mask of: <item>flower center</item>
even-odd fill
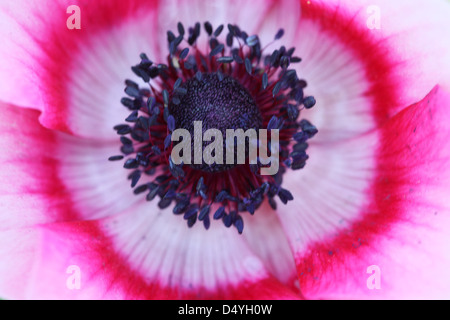
[[[188,130],[193,138],[196,134],[194,131],[194,121],[201,121],[202,125],[201,137],[208,129],[218,129],[224,138],[226,135],[226,130],[235,129],[241,129],[245,131],[249,129],[260,129],[262,125],[262,117],[259,109],[250,93],[236,80],[230,76],[226,75],[221,78],[215,73],[207,73],[193,78],[186,81],[182,88],[186,89],[186,93],[180,100],[179,104],[172,103],[169,110],[174,117],[176,124],[176,128],[182,128]],[[233,163],[226,163],[225,159],[226,153],[226,141],[223,141],[222,164],[206,164],[204,160],[202,164],[192,164],[191,166],[196,169],[208,172],[218,172],[227,170],[234,167],[237,161],[237,147],[234,151],[235,154]],[[202,154],[209,143],[205,140],[202,145]],[[194,151],[194,139],[191,143],[192,154]]]
[[[276,197],[284,204],[293,199],[293,195],[282,187],[283,174],[288,170],[300,170],[306,165],[308,142],[318,131],[309,121],[299,118],[302,109],[315,106],[315,98],[304,95],[305,81],[298,78],[296,71],[289,68],[292,63],[297,63],[302,60],[294,55],[295,48],[287,49],[283,46],[269,53],[262,47],[257,35],[250,36],[235,25],[228,25],[225,41],[220,40],[225,28],[222,24],[216,29],[207,21],[203,26],[207,34],[206,48],[202,51],[197,43],[201,32],[200,22],[186,32],[182,24],[178,23],[178,37],[171,30],[167,33],[169,52],[166,64],[154,64],[145,54],[141,54],[141,62],[132,68],[133,72],[149,86],[144,89],[132,80],[126,80],[125,97],[120,101],[131,113],[123,123],[114,128],[120,137],[122,154],[110,157],[110,162],[125,159],[124,168],[130,170],[129,179],[136,195],[147,193],[147,202],[159,197],[158,206],[162,209],[174,204],[173,213],[183,216],[190,228],[200,220],[207,230],[212,220],[222,220],[226,227],[235,226],[240,234],[244,226],[242,215],[246,212],[252,215],[266,198],[274,211],[277,206]],[[285,31],[279,30],[274,40],[279,40]]]

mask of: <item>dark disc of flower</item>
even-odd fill
[[[203,74],[201,78],[195,77],[185,82],[182,86],[186,92],[180,100],[180,104],[171,104],[170,108],[170,112],[174,117],[176,121],[176,128],[182,128],[188,130],[192,138],[192,158],[194,153],[194,121],[202,121],[202,130],[201,135],[209,129],[217,129],[222,133],[223,141],[223,164],[219,165],[195,164],[190,164],[193,168],[209,172],[218,172],[227,170],[234,167],[236,164],[226,164],[226,129],[241,129],[245,131],[252,129],[259,130],[262,125],[262,117],[259,109],[250,93],[236,80],[229,76],[224,76],[221,80],[216,73],[210,73],[208,74]],[[210,143],[204,141],[202,150]],[[235,160],[237,157],[237,148],[235,148]]]

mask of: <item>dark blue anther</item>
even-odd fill
[[[138,84],[131,80],[127,79],[126,81],[125,79],[125,83],[127,87],[132,87],[139,90],[139,88]]]
[[[227,26],[230,34],[234,35],[235,29],[235,27],[233,25],[229,24]]]
[[[125,89],[125,93],[130,96],[133,97],[138,98],[140,97],[140,93],[138,88],[136,88],[133,86],[127,86]]]
[[[258,44],[259,41],[257,36],[255,35],[253,35],[246,38],[246,43],[248,46],[252,47]]]
[[[269,204],[273,210],[276,210],[277,209],[277,205],[274,199],[272,198],[274,197],[269,197],[268,200]]]
[[[288,190],[284,189],[281,188],[278,194],[279,197],[281,201],[285,204],[287,204],[288,201],[292,201],[294,199],[292,195]]]
[[[109,161],[118,161],[123,159],[125,157],[121,155],[117,155],[119,156],[113,156],[108,158]]]
[[[210,55],[211,57],[216,55],[223,51],[224,49],[224,45],[222,44],[218,44],[210,53]]]
[[[286,167],[290,168],[293,162],[292,159],[286,159],[284,162],[284,163],[286,166]]]
[[[301,143],[306,142],[304,141],[308,140],[308,135],[302,131],[301,131],[294,134],[293,139],[298,142]]]
[[[292,91],[293,95],[293,96],[297,103],[302,103],[304,97],[304,93],[302,88],[298,88]]]
[[[242,217],[239,215],[235,218],[234,225],[237,229],[240,235],[241,234],[242,234],[244,226],[244,223]]]
[[[300,121],[300,124],[299,124],[302,130],[302,131],[306,133],[309,139],[316,135],[318,133],[318,129],[314,126],[307,120],[304,119]]]
[[[147,201],[151,201],[158,195],[159,191],[160,191],[159,186],[154,187],[156,188],[151,189],[151,191],[147,194],[146,199]]]
[[[294,161],[306,161],[309,157],[306,153],[305,151],[295,151],[291,153],[290,156]]]
[[[213,28],[210,22],[209,23],[208,21],[204,23],[204,26],[205,30],[209,36],[211,36],[213,31]]]
[[[215,199],[215,202],[221,203],[226,199],[227,199],[228,196],[228,192],[224,190],[223,190],[221,191],[217,194],[217,195]]]
[[[281,82],[277,82],[275,86],[274,87],[272,93],[274,98],[279,92],[280,92],[282,84]]]
[[[176,93],[180,95],[184,95],[187,94],[187,90],[184,88],[181,87],[176,89]]]
[[[189,228],[192,228],[195,224],[197,220],[197,215],[192,216],[189,220],[188,218],[187,224]]]
[[[280,29],[275,36],[275,40],[278,40],[282,38],[284,34],[284,29]]]
[[[242,32],[238,26],[236,25],[233,26],[234,30],[234,35],[238,37],[241,37],[242,39]]]
[[[169,148],[169,147],[171,144],[171,136],[172,138],[171,134],[168,134],[165,139],[164,142],[164,147],[165,149]]]
[[[224,28],[224,25],[220,25],[214,32],[214,36],[217,37],[221,34]]]
[[[130,109],[133,109],[134,107],[134,100],[133,100],[129,98],[122,98],[121,100],[121,104]]]
[[[187,209],[184,215],[184,219],[187,220],[191,218],[191,217],[195,215],[196,217],[198,210],[198,205],[196,204],[191,204]]]
[[[189,48],[187,48],[183,49],[180,53],[179,57],[182,61],[183,60],[188,56],[189,52]]]
[[[198,195],[204,199],[205,200],[209,199],[208,198],[207,194],[206,194],[205,190],[200,190],[198,193]]]
[[[306,166],[306,162],[307,161],[299,159],[301,160],[295,160],[292,162],[291,169],[294,170],[298,170],[302,169]]]
[[[148,113],[150,114],[154,112],[155,104],[156,106],[156,101],[154,97],[150,97],[147,101],[147,105]]]
[[[225,207],[221,206],[223,207],[219,207],[216,211],[213,218],[216,220],[218,220],[222,218],[224,216],[225,212]]]
[[[314,97],[310,96],[308,97],[306,97],[303,101],[303,105],[304,105],[306,109],[310,109],[314,107],[316,103],[316,101]]]
[[[270,58],[270,63],[272,66],[276,66],[276,64],[279,58],[279,52],[278,50],[274,50]]]
[[[216,38],[211,38],[209,42],[210,47],[211,49],[215,49],[220,43],[219,42]]]
[[[182,83],[183,82],[181,78],[178,78],[175,82],[173,88],[175,90],[179,88]]]
[[[127,122],[136,122],[138,119],[138,111],[135,111],[131,113],[125,120]]]
[[[181,36],[183,37],[185,33],[185,29],[182,23],[180,21],[177,25],[177,28],[180,35]]]
[[[262,77],[262,87],[264,91],[267,88],[268,84],[268,74],[266,73],[264,73]]]
[[[157,155],[161,155],[161,151],[159,147],[155,145],[155,146],[152,147],[152,149],[153,153]]]
[[[278,118],[276,116],[272,116],[272,117],[267,126],[267,130],[269,130],[269,131],[276,128],[277,127],[279,122],[278,123]]]
[[[254,215],[255,211],[256,207],[255,209],[255,204],[253,203],[248,204],[246,207],[245,207],[248,212],[252,215]]]
[[[176,37],[172,31],[167,31],[167,39],[168,43],[172,42]]]
[[[144,70],[139,66],[135,66],[131,68],[134,74],[136,74],[136,75],[144,80],[144,82],[149,82],[151,77],[150,78],[150,73],[145,70]]]
[[[187,209],[190,204],[190,202],[188,201],[181,201],[177,203],[174,208],[173,211],[174,214],[181,214],[185,213]]]
[[[196,187],[197,192],[198,192],[203,189],[205,188],[204,182],[204,178],[203,177],[199,177],[201,178],[199,179]]]
[[[197,39],[200,35],[201,29],[201,26],[199,22],[198,21],[195,25],[194,31],[194,35],[196,36]]]
[[[173,132],[175,129],[175,118],[171,115],[169,115],[167,119],[167,123],[169,131]]]
[[[216,60],[220,63],[230,63],[234,61],[233,57],[225,56],[223,57],[221,57]]]
[[[141,177],[141,171],[137,170],[133,172],[130,176],[131,183],[131,187],[134,188],[137,184]]]
[[[239,48],[238,50],[237,48],[232,50],[232,55],[235,62],[239,64],[243,64],[244,62],[244,61],[240,55]]]
[[[129,159],[125,162],[124,167],[124,168],[129,169],[135,169],[139,167],[139,166],[138,162],[134,159]]]
[[[166,194],[165,194],[163,199],[173,199],[171,200],[175,199],[176,195],[176,191],[172,189],[169,189]]]
[[[143,194],[142,193],[148,190],[148,186],[149,185],[145,184],[143,185],[142,185],[136,188],[133,192],[135,195]]]
[[[251,75],[252,73],[252,64],[250,60],[251,59],[246,58],[245,61],[245,66],[247,73]]]
[[[169,207],[171,204],[172,200],[168,199],[161,199],[158,203],[158,207],[161,209],[165,209]]]
[[[232,33],[228,33],[226,38],[226,42],[228,47],[232,47],[233,43],[233,35]]]
[[[169,95],[168,91],[164,89],[163,92],[163,96],[164,104],[167,105],[169,104]]]
[[[283,56],[280,60],[280,65],[283,69],[287,69],[289,67],[290,63],[290,58],[286,56]]]
[[[206,216],[204,220],[203,221],[204,228],[207,230],[210,228],[210,220],[209,216]]]
[[[147,55],[145,53],[141,53],[139,56],[141,59],[142,60],[150,61],[151,62]]]
[[[222,219],[225,226],[226,227],[228,228],[232,226],[233,222],[232,219],[231,214],[224,214]]]
[[[139,117],[137,121],[140,126],[145,130],[148,130],[149,129],[149,125],[148,118],[147,118],[143,116],[142,116],[140,117]]]
[[[206,206],[204,206],[200,211],[198,218],[199,221],[202,221],[209,215],[210,211],[210,206],[208,205]]]
[[[133,145],[123,145],[120,149],[123,154],[125,155],[129,155],[133,153],[134,153],[134,149]]]
[[[297,106],[292,104],[289,104],[287,107],[287,111],[289,119],[292,121],[296,121],[298,118],[300,114],[300,112]]]

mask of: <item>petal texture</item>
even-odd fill
[[[263,262],[268,271],[283,283],[287,285],[297,293],[299,288],[296,285],[297,276],[294,257],[281,224],[277,216],[267,203],[263,203],[261,207],[254,216],[247,215],[243,217],[245,224],[245,231],[242,235],[252,252],[256,253]]]

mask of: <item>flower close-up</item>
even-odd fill
[[[450,37],[450,2],[445,0],[125,0],[31,0],[0,0],[0,259],[0,299],[146,299],[167,300],[192,299],[267,300],[336,299],[450,299]]]

